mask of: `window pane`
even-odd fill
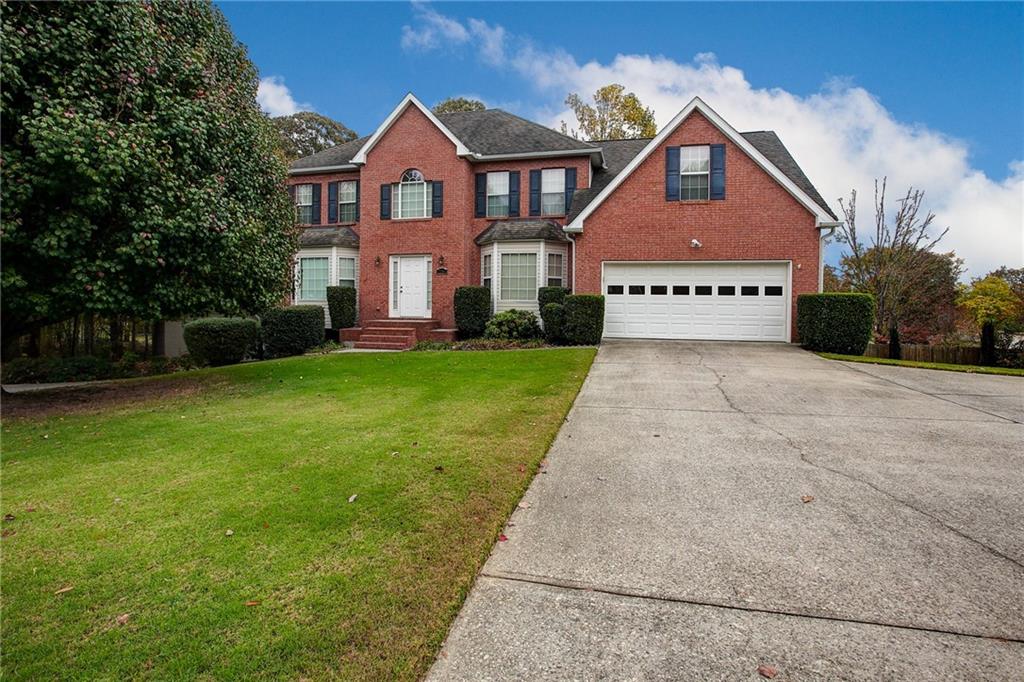
[[[356,183],[353,181],[347,181],[345,182],[340,182],[338,188],[338,198],[339,202],[346,203],[356,202]]]
[[[558,253],[551,253],[547,255],[547,278],[556,278],[560,280],[563,276],[563,255]]]
[[[782,296],[782,286],[765,286],[764,291],[764,296]]]
[[[392,280],[391,284],[392,288],[392,306],[395,310],[397,312],[399,305],[399,288],[398,284],[399,278],[399,262],[396,257],[392,262]]]
[[[529,254],[501,254],[501,300],[526,301],[536,300],[537,270],[537,254],[527,253]]]
[[[674,285],[672,288],[673,295],[689,295],[689,291],[690,287],[686,285]]]
[[[312,184],[303,184],[301,185],[297,185],[295,189],[295,199],[296,205],[312,205]]]
[[[349,223],[356,222],[356,205],[353,201],[352,203],[345,203],[339,204],[339,222],[344,223]]]
[[[563,286],[561,278],[549,277],[546,282],[546,286],[551,287],[559,287]]]
[[[565,171],[562,167],[557,169],[543,169],[542,176],[541,190],[543,194],[559,192],[564,192],[565,188]]]
[[[712,286],[695,286],[695,295],[702,296],[708,296],[712,294]]]
[[[542,194],[542,205],[541,207],[542,215],[563,215],[565,212],[564,199],[564,190],[557,193],[546,194]]]
[[[509,192],[509,176],[508,172],[491,172],[487,174],[487,195],[507,195]]]
[[[356,267],[355,262],[355,258],[349,257],[341,257],[338,261],[338,272],[339,286],[350,286],[355,289],[355,273]]]
[[[300,300],[324,300],[326,296],[326,289],[328,282],[328,258],[324,257],[317,258],[301,258],[299,271],[300,281]]]
[[[488,195],[487,200],[487,206],[486,213],[487,217],[504,217],[508,215],[509,211],[509,196],[506,194],[502,195]]]
[[[693,172],[705,172],[709,171],[709,155],[710,147],[706,146],[685,146],[681,148],[680,159],[682,173]]]
[[[707,200],[709,197],[709,182],[708,175],[685,175],[681,176],[681,200]]]
[[[645,285],[629,285],[628,290],[629,295],[643,295],[646,289]]]
[[[484,277],[491,277],[492,275],[493,260],[491,255],[484,255],[482,262],[482,273]]]
[[[759,286],[741,286],[741,296],[757,296],[759,291]]]
[[[623,285],[608,285],[607,290],[607,294],[612,295],[619,295],[623,294],[624,289]]]
[[[312,224],[312,208],[311,204],[306,206],[296,206],[296,221],[300,224]]]
[[[736,291],[735,286],[718,286],[718,295],[723,296],[734,296]]]
[[[667,295],[667,285],[651,285],[651,295]]]
[[[396,218],[422,218],[430,216],[431,202],[430,183],[420,182],[404,182],[393,186],[393,192],[397,192],[396,211]]]

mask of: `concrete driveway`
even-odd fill
[[[538,475],[487,562],[432,669],[429,679],[759,679],[760,665],[774,667],[778,678],[1024,679],[1024,379],[832,362],[787,345],[665,342],[611,342],[603,345],[580,395]]]

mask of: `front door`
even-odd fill
[[[427,318],[429,313],[428,286],[428,279],[430,275],[429,256],[399,256],[395,258],[392,270],[393,274],[392,283],[392,301],[397,301],[392,310],[392,316]]]

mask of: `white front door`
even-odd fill
[[[426,256],[395,256],[392,261],[392,299],[391,313],[393,317],[414,317],[425,318],[429,316],[430,307],[429,296],[430,258]]]

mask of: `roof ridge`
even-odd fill
[[[640,141],[649,141],[653,139],[653,135],[652,137],[621,138],[616,139],[614,138],[602,139],[588,140],[588,142],[592,144],[608,142],[617,142]]]

